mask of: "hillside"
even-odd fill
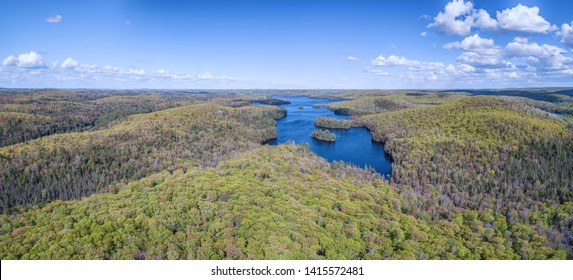
[[[524,195],[534,198],[544,197],[559,202],[571,200],[571,172],[573,167],[567,159],[573,156],[571,133],[563,123],[531,108],[508,102],[496,97],[472,97],[460,101],[429,108],[406,110],[398,112],[368,116],[359,120],[373,131],[373,139],[385,142],[387,151],[392,155],[397,168],[393,175],[394,180],[397,184],[447,186],[452,184],[458,187],[472,185],[471,197],[461,206],[479,207],[477,196],[480,192],[495,193],[491,190],[486,191],[482,188],[519,186]],[[517,197],[513,200],[526,201],[526,197]],[[532,186],[536,181],[540,181],[537,186]],[[489,208],[499,203],[490,203]],[[443,191],[452,194],[450,190]],[[518,195],[512,191],[511,195]]]
[[[381,95],[362,97],[362,94],[368,93],[368,91],[345,92],[344,96],[354,98],[353,100],[332,103],[327,105],[323,105],[337,114],[355,116],[374,114],[388,112],[397,111],[409,108],[415,108],[441,104],[448,102],[459,100],[467,96],[467,94],[459,93],[439,93],[431,92],[389,93],[385,93]]]
[[[134,180],[167,169],[171,170],[185,166],[214,166],[223,158],[252,148],[277,135],[273,119],[284,116],[284,111],[277,107],[252,107],[232,108],[210,103],[204,103],[140,115],[133,115],[124,121],[105,129],[79,133],[58,134],[23,143],[0,148],[0,183],[1,191],[0,212],[19,206],[30,206],[57,199],[67,200],[87,196],[103,188],[110,188],[114,182]]]
[[[444,220],[433,222],[401,213],[401,196],[396,193],[375,174],[341,164],[333,165],[311,153],[303,146],[283,145],[278,147],[262,147],[222,162],[217,167],[180,169],[172,173],[165,171],[119,187],[117,193],[96,194],[78,201],[58,201],[18,214],[0,215],[0,258],[5,259],[384,259],[434,259],[523,258],[527,259],[564,258],[564,252],[545,246],[545,237],[534,233],[529,226],[518,224],[509,226],[503,216],[469,211],[453,214],[450,222]]]
[[[91,92],[87,93],[49,90],[39,91],[26,91],[6,92],[0,91],[0,147],[27,141],[53,134],[69,132],[78,132],[103,128],[116,121],[125,119],[128,115],[151,112],[174,107],[191,104],[189,97],[182,97],[143,93],[115,92]]]
[[[385,142],[385,148],[393,158],[392,183],[396,185],[405,198],[404,210],[409,213],[429,215],[435,219],[448,217],[458,209],[491,210],[505,215],[511,225],[518,222],[533,223],[541,221],[539,231],[561,232],[551,242],[571,248],[572,225],[561,226],[550,218],[555,208],[573,201],[573,140],[572,131],[561,121],[541,111],[518,102],[511,102],[499,97],[472,97],[458,101],[432,107],[365,116],[355,122],[366,126],[370,129],[374,140]],[[540,216],[547,217],[540,220]]]

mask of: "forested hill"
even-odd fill
[[[119,187],[117,193],[96,194],[78,201],[56,202],[18,214],[0,215],[0,258],[5,259],[386,259],[530,259],[565,258],[565,251],[547,246],[547,238],[535,232],[530,225],[520,224],[509,225],[504,216],[490,212],[458,211],[448,220],[430,221],[402,213],[402,197],[395,192],[375,173],[341,164],[331,165],[310,152],[306,147],[286,144],[278,147],[265,146],[222,162],[217,167],[179,169],[172,173],[165,171]],[[570,203],[554,210],[561,216],[573,208]]]
[[[415,108],[431,106],[459,100],[467,97],[468,93],[448,92],[440,93],[392,93],[381,95],[370,96],[362,97],[347,101],[332,103],[324,106],[338,114],[356,116],[374,114],[401,110],[409,108]],[[350,97],[360,95],[358,92],[352,95],[348,93],[343,96]]]
[[[573,133],[571,119],[573,103],[565,101],[554,103],[519,97],[497,96],[471,96],[461,93],[438,92],[398,93],[361,97],[370,92],[352,92],[345,96],[359,96],[353,100],[328,104],[328,108],[353,117],[349,120],[316,119],[315,126],[346,128],[353,126],[366,126],[371,130],[373,139],[385,143],[385,149],[393,157],[393,169],[391,183],[403,196],[402,210],[419,218],[429,218],[433,220],[450,219],[452,214],[462,210],[490,211],[503,214],[510,224],[522,223],[534,224],[538,233],[548,236],[552,244],[565,248],[573,256],[573,212],[558,218],[554,210],[573,201]]]
[[[215,166],[222,158],[250,149],[271,138],[277,137],[274,119],[284,116],[284,110],[277,107],[250,107],[232,108],[210,103],[180,107],[148,114],[131,116],[126,120],[106,129],[79,133],[58,134],[19,144],[0,148],[0,212],[18,206],[28,207],[56,199],[68,200],[89,195],[103,188],[111,188],[114,183],[139,179],[152,173],[167,169],[172,170],[190,165],[199,166]]]
[[[397,186],[404,198],[403,210],[418,217],[427,216],[433,219],[450,219],[452,213],[464,209],[502,213],[510,224],[522,223],[535,224],[538,232],[547,234],[553,244],[567,247],[571,254],[573,247],[573,211],[569,213],[563,220],[556,217],[555,209],[573,202],[573,132],[563,121],[517,100],[484,96],[468,98],[435,106],[365,116],[353,122],[369,127],[373,134],[373,139],[385,142],[385,148],[394,160],[393,165],[392,184]]]
[[[387,151],[392,155],[395,167],[392,178],[396,184],[411,187],[414,192],[420,192],[430,195],[438,193],[450,198],[447,202],[463,208],[504,210],[520,209],[522,205],[528,208],[537,202],[546,202],[551,205],[573,200],[573,149],[572,132],[563,122],[550,116],[544,112],[520,103],[510,102],[498,97],[471,97],[462,100],[433,107],[406,110],[364,117],[360,120],[372,130],[374,140],[385,141]],[[441,197],[423,200],[434,209]]]
[[[56,91],[48,90],[5,92],[0,89],[0,147],[30,140],[57,133],[78,132],[103,128],[116,121],[124,119],[129,115],[149,112],[191,104],[192,97],[184,96],[161,95],[154,93],[107,92],[99,91],[86,93],[71,91]]]

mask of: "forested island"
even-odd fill
[[[311,133],[311,137],[322,141],[333,142],[336,140],[336,136],[333,133],[326,129],[324,130],[320,129],[316,129]]]
[[[573,91],[568,89],[532,89],[465,91],[384,91],[224,90],[204,92],[167,90],[163,91],[0,89],[0,259],[572,259],[573,251]],[[251,103],[279,96],[305,96],[344,100],[323,105],[334,112],[351,116],[348,120],[315,118],[314,126],[326,129],[369,128],[374,141],[382,142],[393,161],[389,180],[374,171],[342,162],[329,162],[313,153],[308,146],[289,143],[272,147],[262,143],[277,137],[276,120],[285,116],[286,109],[276,106],[256,106]]]
[[[272,98],[268,98],[266,99],[256,100],[256,102],[258,102],[262,104],[269,105],[282,105],[291,104],[291,102],[289,101]]]

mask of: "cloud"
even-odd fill
[[[61,68],[68,69],[77,67],[79,64],[78,62],[74,60],[70,57],[69,56],[60,66]]]
[[[109,65],[101,66],[90,64],[82,64],[70,57],[61,63],[53,62],[46,65],[39,54],[32,51],[18,56],[10,55],[2,61],[0,84],[6,84],[10,83],[15,86],[54,87],[116,87],[121,88],[158,87],[175,88],[173,87],[187,88],[195,86],[213,85],[217,87],[221,84],[232,82],[249,82],[238,78],[224,75],[216,75],[208,72],[196,74],[189,74],[173,73],[163,69],[156,71],[147,71],[143,69],[131,68],[123,68]]]
[[[475,12],[473,16],[475,21],[474,22],[474,26],[484,29],[494,30],[498,29],[498,22],[494,19],[490,17],[489,13],[488,12],[482,9],[480,9]]]
[[[460,50],[456,65],[440,63],[445,67],[433,67],[427,74],[427,80],[438,80],[447,81],[464,80],[483,84],[484,80],[493,81],[504,83],[508,80],[528,82],[535,81],[541,84],[557,80],[571,84],[571,76],[573,72],[573,57],[564,49],[553,45],[530,42],[528,38],[520,36],[516,37],[505,45],[496,45],[493,39],[485,38],[477,34],[469,35],[476,29],[488,31],[517,31],[523,33],[538,33],[545,34],[559,29],[541,16],[539,8],[535,6],[530,7],[519,4],[513,7],[501,11],[497,11],[493,19],[486,10],[475,8],[472,2],[464,0],[451,0],[427,27],[436,29],[440,33],[450,35],[459,35],[466,36],[463,40],[448,43],[443,45],[444,50]],[[402,74],[406,78],[424,79],[419,71],[411,71],[425,62],[411,60],[398,56],[386,58],[382,56],[373,61],[373,65],[383,66],[387,67],[400,65],[409,67],[410,71]],[[555,33],[562,43],[568,46],[573,46],[573,22],[564,25]],[[501,39],[508,32],[499,32]],[[432,65],[440,65],[438,61]]]
[[[463,52],[457,57],[457,64],[447,64],[440,62],[430,62],[410,59],[399,55],[379,56],[370,62],[374,69],[367,69],[368,73],[395,78],[409,86],[418,85],[424,86],[442,84],[448,87],[456,86],[469,87],[484,87],[484,81],[488,81],[486,85],[499,87],[514,86],[518,83],[523,86],[546,86],[548,82],[557,82],[571,85],[571,80],[573,73],[573,58],[567,55],[567,51],[559,47],[546,44],[541,45],[534,42],[530,42],[528,38],[516,37],[504,47],[495,44],[494,40],[474,34],[458,41],[445,44],[443,48],[449,50],[459,49]],[[397,68],[391,72],[378,69],[374,67]]]
[[[367,69],[367,72],[377,74],[375,75],[386,76],[390,76],[391,74],[390,72],[384,71],[377,69]]]
[[[197,75],[197,78],[204,80],[213,79],[214,76],[211,73],[207,72],[206,73],[202,73]]]
[[[517,63],[522,63],[522,68],[529,66],[534,67],[537,72],[546,72],[552,70],[570,68],[573,60],[566,55],[567,51],[559,47],[546,44],[540,45],[533,42],[529,42],[529,39],[524,37],[516,37],[504,47],[499,46],[491,39],[483,38],[476,34],[458,41],[445,44],[443,48],[448,50],[455,49],[461,49],[462,53],[457,60],[459,63],[466,64],[477,67],[496,68],[505,68],[510,66],[515,67],[513,63],[507,62],[513,59]]]
[[[420,17],[431,21],[426,28],[433,28],[439,33],[447,35],[459,35],[465,37],[460,40],[444,44],[442,49],[460,52],[455,63],[415,60],[399,55],[379,56],[371,61],[372,68],[365,71],[380,76],[395,78],[407,87],[435,85],[470,87],[472,84],[476,87],[493,86],[499,87],[512,86],[545,86],[556,83],[569,86],[573,85],[573,57],[564,49],[557,46],[532,42],[527,38],[521,36],[507,38],[508,31],[516,31],[520,33],[536,33],[547,34],[553,31],[562,44],[573,47],[573,22],[564,24],[559,29],[541,16],[537,6],[528,7],[520,4],[510,8],[496,12],[493,18],[486,10],[476,8],[473,1],[463,0],[450,0],[434,18]],[[483,37],[484,32],[496,31],[496,41],[506,41],[499,45],[491,38]],[[428,32],[422,32],[419,36],[428,37]],[[384,71],[392,67],[392,71]],[[482,31],[479,35],[476,30]]]
[[[573,20],[570,25],[565,23],[561,25],[561,30],[557,32],[557,35],[561,38],[561,42],[568,46],[573,47]]]
[[[371,64],[375,66],[387,67],[400,66],[405,66],[412,70],[432,70],[444,68],[444,64],[437,62],[426,62],[415,60],[411,60],[401,56],[390,55],[389,57],[379,56],[375,59],[371,61]]]
[[[553,31],[558,28],[554,25],[550,24],[549,22],[539,15],[539,9],[537,6],[529,7],[519,4],[512,8],[496,12],[496,16],[501,29],[519,31],[537,33],[546,33],[549,31]]]
[[[24,53],[17,56],[11,55],[4,59],[2,64],[4,67],[13,66],[24,68],[36,68],[45,66],[42,57],[37,53],[33,51],[28,52],[30,53]]]
[[[458,62],[466,64],[473,66],[498,66],[503,62],[500,49],[494,49],[485,50],[477,51],[467,51],[462,53],[458,58]]]
[[[352,56],[349,56],[346,58],[347,60],[356,61],[360,60],[360,58]]]
[[[460,35],[464,36],[469,34],[474,26],[485,30],[494,30],[498,29],[498,24],[496,20],[490,17],[489,13],[482,9],[474,9],[472,2],[466,2],[463,0],[454,0],[445,5],[444,11],[438,13],[438,16],[434,17],[433,22],[427,25],[428,28],[437,28],[439,32],[448,35]]]
[[[439,62],[432,62],[413,60],[401,56],[391,55],[387,57],[380,56],[371,62],[372,65],[376,67],[406,67],[406,71],[402,71],[398,70],[391,72],[378,69],[367,69],[367,72],[382,76],[397,78],[402,81],[408,81],[409,86],[411,86],[417,82],[436,82],[450,80],[455,78],[460,79],[473,75],[476,70],[476,68],[470,65],[464,64],[458,64],[457,66],[450,64],[447,65]],[[427,87],[426,83],[423,87]]]
[[[61,15],[55,15],[57,16],[50,17],[46,19],[46,22],[49,23],[57,23],[61,22],[63,18],[62,17]]]
[[[487,11],[480,9],[474,9],[472,2],[463,0],[453,0],[446,5],[443,11],[439,12],[437,16],[433,18],[433,22],[427,25],[428,28],[436,28],[440,33],[448,35],[458,35],[465,36],[470,34],[473,28],[478,28],[484,30],[498,30],[517,31],[533,33],[545,33],[559,29],[539,15],[539,8],[536,6],[530,7],[519,4],[515,7],[496,12],[496,19],[492,18]]]
[[[17,64],[18,63],[18,59],[15,56],[11,55],[7,57],[3,60],[3,61],[2,65],[6,67],[7,66],[13,66]]]
[[[473,4],[470,2],[466,2],[463,0],[454,0],[445,5],[444,11],[438,13],[433,22],[426,26],[430,28],[437,28],[442,33],[449,35],[465,35],[469,34],[473,25],[474,19],[471,15],[473,12]]]
[[[458,62],[473,66],[495,66],[501,64],[503,55],[502,50],[499,46],[495,45],[494,40],[485,38],[482,38],[477,34],[465,38],[460,42],[456,42],[448,43],[443,46],[444,49],[460,49],[464,50],[458,58]]]
[[[482,38],[477,34],[464,38],[464,40],[460,42],[454,42],[445,44],[444,47],[446,49],[452,49],[457,48],[467,50],[480,50],[486,48],[490,48],[495,46],[494,41],[491,39]]]
[[[410,66],[419,63],[419,62],[412,60],[410,60],[404,57],[391,55],[389,57],[379,56],[370,63],[375,66]]]
[[[17,66],[20,67],[31,68],[44,66],[43,60],[41,56],[35,52],[33,51],[32,51],[28,53],[20,54],[18,57],[18,61]]]
[[[538,67],[556,69],[562,69],[570,67],[572,60],[571,58],[564,55],[567,51],[558,47],[546,44],[540,45],[536,43],[530,43],[528,38],[520,37],[516,37],[513,41],[507,44],[505,48],[505,53],[508,58],[522,58],[529,65]]]
[[[487,80],[489,85],[497,84],[500,85],[510,85],[516,81],[522,79],[527,79],[535,75],[519,69],[509,62],[501,63],[495,67],[478,67],[459,61],[457,65],[434,62],[427,62],[408,59],[404,57],[391,55],[388,58],[381,56],[371,62],[373,66],[393,67],[398,66],[407,66],[407,70],[390,72],[377,69],[368,69],[367,72],[381,76],[391,78],[396,78],[400,81],[405,82],[405,87],[412,87],[415,85],[425,88],[432,87],[431,85],[444,85],[448,87],[456,86],[461,87],[483,87],[483,81]],[[466,47],[469,49],[476,50],[477,46],[470,44],[465,44],[462,42],[458,42],[460,48]]]

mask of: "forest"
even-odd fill
[[[336,140],[336,135],[326,129],[324,130],[320,129],[316,129],[311,133],[311,137],[322,141],[333,142]]]
[[[328,117],[319,117],[314,120],[314,125],[317,127],[323,128],[340,129],[348,129],[352,127],[352,123],[344,120],[339,120],[334,118]]]
[[[500,91],[320,91],[180,91],[0,90],[0,259],[573,259],[573,98],[566,89]],[[338,114],[350,115],[348,121],[324,117],[315,119],[316,127],[338,129],[362,126],[370,130],[374,141],[382,142],[394,163],[389,181],[371,169],[364,169],[342,162],[329,162],[313,153],[307,145],[286,144],[274,147],[263,144],[276,136],[276,120],[285,116],[286,110],[277,106],[256,106],[251,103],[283,104],[272,97],[307,95],[339,101],[323,105]]]
[[[215,166],[220,160],[228,155],[249,149],[275,136],[274,118],[280,118],[284,112],[278,107],[247,107],[236,109],[210,103],[190,105],[148,114],[136,115],[128,118],[124,121],[105,129],[79,133],[58,134],[23,143],[0,148],[1,211],[18,206],[31,206],[56,199],[66,200],[84,197],[104,188],[112,188],[116,182],[138,179],[158,171],[190,165],[205,166]]]
[[[45,136],[58,133],[86,131],[92,129],[102,128],[116,121],[124,118],[132,114],[146,113],[175,107],[190,103],[191,97],[162,95],[155,93],[140,92],[136,93],[116,92],[74,92],[42,90],[44,91],[19,91],[15,93],[0,92],[0,147],[39,138]]]

